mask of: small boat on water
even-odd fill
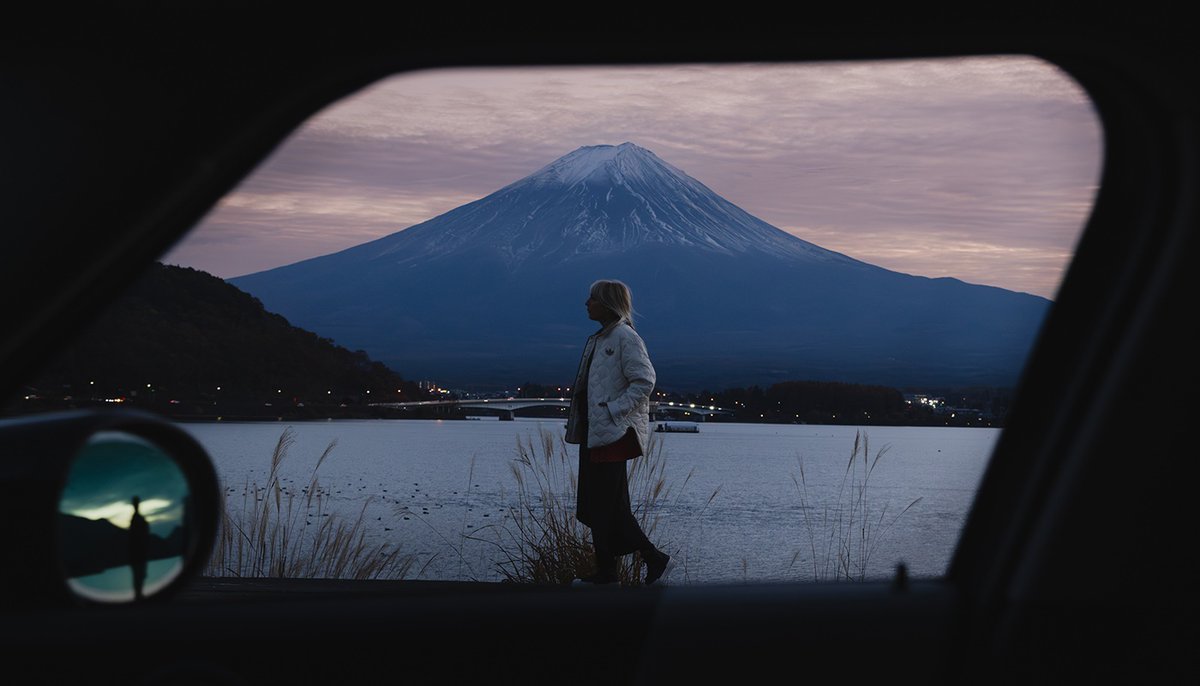
[[[698,433],[699,429],[697,424],[693,422],[660,422],[655,429],[656,432],[669,432],[692,433]]]

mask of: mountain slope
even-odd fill
[[[633,288],[639,324],[665,387],[686,388],[814,379],[896,384],[917,383],[1012,384],[1050,303],[1042,298],[949,279],[931,279],[892,272],[810,244],[757,219],[643,148],[628,144],[581,148],[491,195],[394,234],[333,254],[230,280],[297,324],[352,347],[361,347],[385,363],[446,384],[509,385],[527,380],[571,379],[583,339],[595,328],[582,309],[589,284],[597,278],[620,278]]]
[[[290,405],[294,402],[323,403],[340,402],[342,398],[364,396],[367,389],[390,400],[415,398],[421,393],[413,384],[363,353],[345,349],[313,333],[293,327],[285,318],[265,310],[259,301],[218,278],[198,270],[155,264],[78,339],[29,386],[41,393],[56,396],[67,394],[80,398],[125,396],[136,404],[177,400],[187,405],[220,403],[218,414],[232,401],[261,407],[264,400]]]

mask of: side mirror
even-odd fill
[[[10,606],[150,602],[168,597],[205,566],[217,531],[220,499],[216,474],[205,451],[191,436],[165,419],[142,412],[121,410],[68,412],[0,420],[0,528],[8,544],[0,548],[0,604]]]

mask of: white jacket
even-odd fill
[[[586,445],[591,448],[607,445],[618,440],[632,427],[644,452],[648,444],[649,434],[649,400],[657,378],[643,341],[633,328],[623,322],[596,335],[587,380],[587,430]],[[579,438],[568,428],[567,442],[580,442]],[[582,410],[573,403],[570,413],[575,416]],[[588,351],[586,346],[581,364],[585,364]]]

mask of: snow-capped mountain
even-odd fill
[[[528,176],[481,199],[404,230],[337,253],[230,280],[297,325],[369,353],[410,378],[429,378],[444,384],[509,386],[527,381],[545,383],[571,379],[583,340],[595,328],[582,308],[590,283],[599,278],[619,278],[632,286],[638,326],[652,354],[663,386],[674,388],[715,388],[792,379],[827,379],[883,383],[1013,383],[1050,303],[1043,298],[949,279],[931,279],[892,272],[803,241],[756,218],[642,147],[626,144],[579,148]]]
[[[798,239],[750,215],[679,170],[662,161],[650,151],[628,142],[617,146],[582,147],[530,175],[486,197],[411,228],[361,247],[403,265],[482,246],[495,250],[516,271],[527,259],[542,262],[630,250],[642,244],[670,245],[708,250],[729,255],[760,253],[818,259],[849,259]]]

